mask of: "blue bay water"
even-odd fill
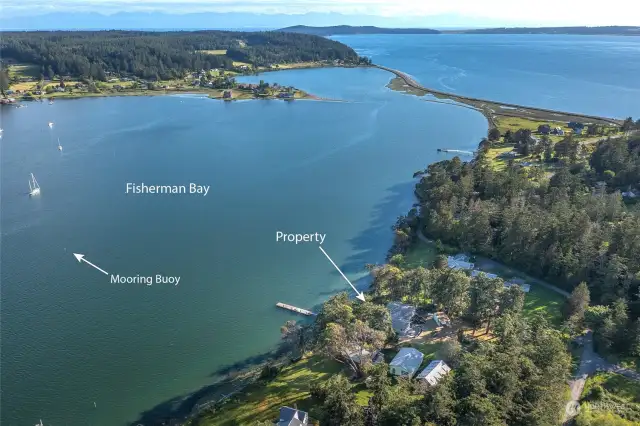
[[[221,369],[272,350],[279,337],[279,325],[296,317],[273,307],[278,300],[312,310],[337,291],[349,289],[315,245],[276,244],[275,232],[327,233],[324,248],[359,286],[365,286],[363,264],[382,261],[392,239],[390,226],[413,205],[413,172],[447,156],[436,152],[437,147],[472,150],[486,133],[486,120],[473,110],[434,103],[385,89],[391,75],[376,69],[291,70],[250,78],[295,85],[316,95],[348,102],[280,101],[220,102],[196,96],[133,97],[88,99],[27,104],[27,109],[1,108],[3,137],[0,141],[2,326],[2,425],[22,425],[42,418],[45,424],[123,425],[178,405],[179,399],[211,383]],[[610,60],[611,50],[630,52],[612,68],[617,78],[554,62],[556,78],[540,72],[519,80],[527,86],[515,92],[491,81],[491,68],[503,80],[512,73],[493,63],[472,67],[473,59],[446,59],[452,50],[478,49],[488,43],[486,55],[475,55],[475,61],[498,61],[500,47],[484,37],[460,39],[458,47],[410,36],[354,36],[341,39],[381,64],[406,70],[428,86],[442,83],[466,95],[614,116],[634,115],[639,108],[637,80],[629,79],[639,65],[635,41],[619,38],[619,44],[600,51],[602,60]],[[212,185],[208,197],[125,195],[126,182]],[[180,286],[110,284],[104,275],[73,258],[72,252],[86,253],[87,259],[116,275],[181,275]],[[546,105],[542,95],[550,86],[560,89],[562,80],[571,81],[575,89]],[[43,193],[35,199],[26,195],[31,171],[38,177]],[[579,58],[585,48],[568,44],[565,56]],[[506,40],[503,47],[505,58],[516,54]],[[457,79],[444,66],[464,70]],[[616,86],[615,92],[597,90],[601,86]],[[65,151],[55,149],[58,136]],[[426,53],[435,52],[436,62]]]
[[[349,288],[314,244],[298,245],[275,243],[276,232],[327,233],[323,247],[360,287],[365,263],[381,262],[391,242],[390,226],[412,206],[413,172],[440,158],[435,149],[444,143],[453,148],[472,149],[487,130],[484,117],[464,108],[431,104],[384,88],[390,75],[380,70],[326,70],[308,74],[310,88],[343,87],[342,95],[353,102],[277,101],[222,102],[195,96],[97,98],[29,104],[26,108],[2,109],[2,344],[2,425],[32,424],[42,417],[45,424],[123,425],[136,420],[142,413],[212,383],[219,369],[270,351],[278,341],[280,324],[297,317],[273,306],[280,301],[312,309],[334,293]],[[173,185],[195,183],[212,186],[206,198],[188,195],[125,195],[126,182]],[[106,276],[74,259],[72,252],[84,253],[89,260],[112,274],[181,276],[180,285],[111,284]],[[28,175],[33,171],[43,190],[40,196],[31,198],[26,194]],[[58,152],[55,140],[59,137],[65,151]]]
[[[640,116],[640,37],[549,35],[497,35],[442,34],[438,35],[361,35],[337,36],[331,37],[352,47],[361,55],[370,56],[375,63],[398,69],[410,74],[426,87],[467,96],[572,112],[614,117]]]

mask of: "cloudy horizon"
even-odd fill
[[[567,25],[640,25],[640,4],[627,0],[609,0],[605,9],[601,5],[583,3],[578,7],[571,0],[554,0],[522,1],[515,5],[511,0],[450,0],[437,2],[420,0],[299,0],[284,1],[280,0],[190,0],[183,2],[172,0],[28,0],[0,0],[0,9],[4,18],[33,16],[51,13],[93,12],[108,15],[124,12],[157,12],[175,15],[181,15],[206,12],[225,13],[233,12],[269,15],[302,15],[318,13],[337,13],[346,17],[371,16],[392,21],[414,22],[422,18],[428,26],[429,19],[444,16],[459,16],[457,24],[490,22],[500,22],[538,26]]]

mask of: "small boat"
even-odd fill
[[[30,190],[29,194],[32,196],[41,194],[40,193],[40,187],[36,180],[32,172],[31,174],[31,178],[29,181],[29,186]]]
[[[41,419],[40,418],[40,422],[34,426],[44,426]]]
[[[53,122],[49,122],[48,124],[49,128],[50,128],[52,129],[54,125],[54,124]]]
[[[50,98],[49,103],[49,105],[52,105],[54,102],[53,98]]]
[[[60,151],[64,150],[63,149],[60,143],[59,138],[58,139],[58,150]]]

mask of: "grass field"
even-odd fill
[[[31,64],[13,64],[7,67],[8,73],[10,78],[17,77],[32,77],[36,78],[40,77],[41,67]]]
[[[600,372],[593,376],[588,378],[585,384],[582,396],[588,395],[594,386],[599,385],[608,392],[618,397],[623,401],[631,403],[640,403],[640,383],[627,378],[621,375],[613,373],[608,373]]]
[[[405,255],[405,262],[404,269],[413,269],[421,266],[425,268],[431,267],[437,256],[437,251],[434,245],[425,243],[419,240],[413,245]]]
[[[201,53],[213,55],[224,55],[228,52],[227,51],[226,49],[221,49],[219,50],[200,50],[197,52]]]
[[[199,421],[198,425],[214,426],[249,425],[257,421],[276,421],[281,406],[296,406],[301,409],[309,412],[312,418],[314,413],[310,398],[309,389],[312,384],[323,381],[342,370],[342,366],[336,362],[323,359],[319,356],[312,356],[284,368],[274,380],[266,384],[260,383],[252,385],[244,391],[237,401],[224,406],[222,410],[213,415],[204,417]]]
[[[508,159],[500,158],[500,156],[508,152],[512,151],[514,147],[511,145],[506,146],[495,148],[491,148],[488,153],[487,157],[491,165],[494,170],[503,170],[507,167]]]
[[[614,373],[607,373],[601,372],[587,379],[582,395],[583,403],[581,407],[585,412],[583,416],[586,417],[607,418],[609,421],[592,424],[613,425],[640,425],[640,383]],[[594,389],[603,389],[598,393],[594,393]],[[620,420],[620,418],[626,419],[626,422]]]

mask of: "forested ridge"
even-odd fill
[[[476,160],[464,163],[457,158],[432,164],[424,171],[416,189],[420,207],[398,223],[396,232],[402,241],[419,227],[426,235],[466,251],[488,256],[572,291],[587,293],[587,304],[593,305],[585,315],[586,306],[578,317],[568,321],[580,324],[583,320],[596,331],[596,342],[605,353],[609,351],[625,356],[640,357],[640,205],[635,201],[640,185],[640,136],[602,140],[591,154],[581,158],[576,154],[581,146],[570,138],[556,145],[556,154],[562,159],[550,173],[541,168],[510,166],[501,171],[494,171],[486,157],[487,145],[481,148]]]
[[[94,78],[104,81],[106,73],[123,73],[149,79],[167,79],[181,77],[185,71],[216,68],[233,69],[233,61],[241,61],[257,66],[264,66],[272,64],[327,60],[341,60],[349,63],[358,62],[358,56],[353,49],[339,42],[312,35],[275,32],[247,32],[213,31],[178,32],[114,31],[55,31],[51,32],[4,32],[0,42],[0,57],[26,63],[36,64],[46,69],[50,66],[55,74]],[[207,54],[207,50],[226,50],[226,54]]]

